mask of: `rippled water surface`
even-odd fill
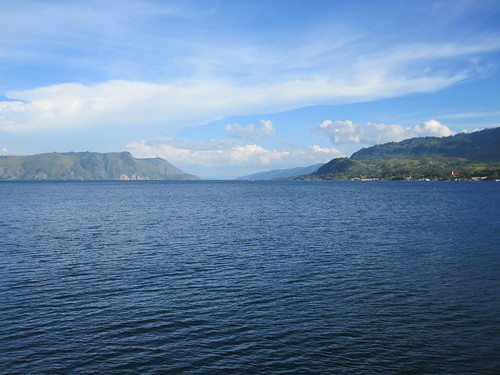
[[[500,183],[391,182],[200,182],[0,182],[0,374],[500,374]]]

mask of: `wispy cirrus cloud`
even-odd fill
[[[437,118],[444,119],[459,119],[472,118],[493,117],[498,118],[500,115],[500,111],[484,111],[480,112],[461,112],[444,115],[437,116]]]
[[[108,2],[91,1],[57,2],[44,1],[30,2],[31,12],[13,3],[6,4],[0,16],[0,58],[4,64],[18,74],[16,82],[20,82],[18,67],[29,62],[31,68],[46,73],[32,76],[52,76],[52,83],[3,93],[10,100],[0,102],[0,130],[11,132],[40,131],[81,127],[162,124],[169,131],[188,125],[204,124],[213,120],[235,115],[278,112],[313,105],[332,105],[390,98],[413,93],[433,92],[484,73],[494,63],[476,58],[500,49],[500,37],[492,31],[467,39],[441,38],[433,42],[396,38],[382,48],[380,41],[371,37],[370,25],[358,25],[355,17],[328,25],[312,23],[301,29],[282,24],[262,30],[249,27],[257,19],[243,17],[241,24],[219,25],[219,20],[242,12],[241,7],[226,5],[214,0],[206,2],[113,0]],[[257,10],[278,8],[259,5]],[[66,79],[81,76],[86,79]]]
[[[410,43],[393,45],[383,54],[376,50],[353,54],[351,42],[356,46],[356,38],[330,46],[322,40],[311,46],[289,46],[285,49],[258,46],[228,47],[225,43],[215,44],[210,52],[196,42],[187,49],[179,52],[177,60],[169,60],[167,65],[174,70],[186,61],[196,61],[197,66],[187,78],[173,80],[169,83],[150,83],[137,80],[111,80],[95,84],[65,83],[6,93],[7,101],[0,102],[0,130],[11,132],[38,131],[93,126],[164,124],[169,130],[188,125],[200,124],[233,115],[277,112],[313,105],[332,105],[390,98],[413,93],[434,92],[467,79],[483,74],[490,64],[483,65],[470,57],[500,50],[500,37],[445,43]],[[250,78],[247,72],[258,71],[265,80]]]

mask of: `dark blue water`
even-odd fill
[[[0,182],[0,374],[500,374],[500,182],[309,182]]]

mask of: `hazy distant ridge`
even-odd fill
[[[323,164],[317,164],[312,166],[304,167],[299,167],[287,169],[279,169],[256,173],[236,178],[239,180],[247,180],[251,179],[256,180],[269,180],[281,178],[286,178],[304,175],[313,173],[319,169]]]
[[[195,180],[200,178],[185,173],[167,161],[159,158],[143,159],[134,158],[129,152],[102,153],[90,152],[72,152],[68,153],[49,153],[26,156],[0,156],[0,180],[7,180]]]

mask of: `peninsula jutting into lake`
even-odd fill
[[[349,158],[337,158],[332,160],[319,168],[315,173],[302,177],[310,179],[381,179],[386,180],[405,179],[460,180],[491,180],[500,178],[500,128],[495,128],[469,133],[461,133],[454,136],[444,137],[430,137],[414,138],[398,142],[392,142],[363,149],[355,153]]]

